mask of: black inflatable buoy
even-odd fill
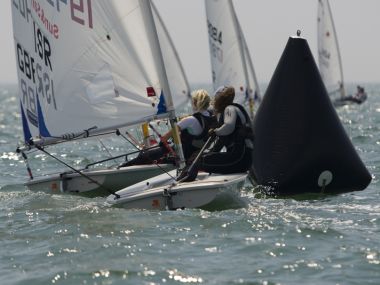
[[[365,189],[371,181],[371,176],[355,150],[341,123],[324,85],[318,69],[306,40],[299,37],[290,37],[254,119],[253,127],[256,139],[253,154],[253,162],[252,171],[256,181],[260,185],[266,186],[270,194],[281,195],[289,195],[311,193],[338,193]]]

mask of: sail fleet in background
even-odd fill
[[[158,119],[170,120],[170,126],[176,129],[176,118],[179,109],[189,103],[190,87],[176,49],[156,8],[150,0],[81,1],[79,5],[72,2],[12,1],[13,24],[19,82],[19,100],[24,136],[24,144],[17,149],[25,159],[30,176],[26,186],[35,191],[45,190],[54,193],[83,193],[93,196],[108,193],[107,203],[128,208],[165,209],[208,207],[220,199],[228,198],[234,205],[247,177],[247,173],[224,175],[201,173],[194,182],[182,182],[175,179],[184,162],[179,138],[175,138],[176,165],[142,165],[105,168],[100,167],[106,160],[97,161],[79,170],[70,166],[47,151],[48,146],[105,136],[132,136],[127,130]],[[336,33],[328,0],[318,0],[318,40],[319,72],[313,59],[308,66],[300,64],[296,50],[308,51],[307,41],[299,37],[291,38],[276,69],[265,96],[261,95],[247,44],[231,0],[205,0],[213,84],[214,90],[223,85],[234,86],[236,93],[236,102],[245,106],[253,119],[256,138],[253,168],[250,180],[267,187],[276,195],[301,194],[306,192],[331,193],[365,189],[371,180],[370,175],[354,149],[334,109],[319,111],[328,114],[325,126],[331,131],[330,144],[337,146],[337,150],[322,147],[324,143],[307,143],[318,126],[310,118],[321,102],[332,100],[336,102],[356,102],[346,95]],[[34,178],[25,154],[36,149],[56,159],[69,169],[57,174]],[[316,87],[312,94],[307,94],[308,88],[293,90],[303,76],[306,83]],[[343,170],[334,161],[340,161],[343,156],[347,161]],[[280,71],[293,66],[286,79]],[[141,144],[132,137],[134,147],[140,150]],[[308,100],[315,103],[308,114],[307,110]],[[124,159],[127,153],[107,160]],[[324,87],[332,97],[325,96]],[[334,98],[335,93],[340,94],[338,99]],[[308,122],[299,127],[301,121]]]
[[[323,80],[328,92],[336,106],[339,106],[352,103],[356,103],[361,104],[368,98],[363,87],[358,86],[356,95],[347,96],[344,82],[342,62],[336,30],[330,5],[328,0],[318,0],[318,12],[317,23],[318,33],[318,49],[319,69]]]

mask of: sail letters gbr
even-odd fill
[[[60,36],[60,25],[54,22],[55,14],[59,13],[68,16],[68,20],[72,21],[77,24],[93,30],[92,0],[12,0],[14,23],[15,44],[21,102],[23,107],[26,111],[26,116],[31,124],[38,128],[38,112],[37,107],[39,102],[51,110],[57,111],[59,108],[55,95],[54,58],[59,55],[54,54],[54,46],[58,44]]]

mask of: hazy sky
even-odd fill
[[[317,13],[317,0],[235,0],[234,5],[249,47],[259,82],[268,82],[272,75],[285,46],[289,36],[294,35],[297,29],[302,29],[302,36],[307,39],[315,57],[317,45],[316,37],[317,27],[316,23]],[[343,63],[345,82],[380,82],[380,0],[329,0],[332,7]],[[208,41],[205,18],[204,0],[154,0],[177,48],[189,80],[192,83],[211,83],[211,77]],[[17,78],[11,15],[11,0],[0,0],[0,36],[1,40],[0,65],[0,82],[16,82]],[[92,0],[96,1],[107,1],[105,0]]]

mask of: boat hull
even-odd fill
[[[236,208],[245,206],[245,202],[239,195],[240,190],[244,185],[246,180],[247,174],[214,175],[210,175],[206,173],[199,173],[197,179],[192,182],[184,182],[176,184],[174,180],[167,175],[160,175],[149,180],[119,191],[117,193],[120,197],[111,195],[107,198],[107,202],[111,205],[129,209],[168,210],[190,208],[200,208],[208,210],[220,210],[228,208]],[[171,172],[173,178],[176,172]]]
[[[334,106],[338,107],[348,105],[359,104],[359,105],[366,101],[367,97],[367,95],[363,95],[360,99],[356,98],[353,96],[349,96],[342,98],[337,99],[333,102]]]
[[[160,168],[155,165],[141,165],[110,169],[96,170],[87,170],[82,173],[87,176],[85,177],[75,172],[58,174],[44,177],[28,181],[24,186],[33,191],[43,191],[49,193],[57,194],[61,193],[78,194],[86,196],[104,196],[109,195],[111,191],[116,191],[157,175],[161,174],[164,171],[169,171],[175,167],[169,164],[160,165]]]

